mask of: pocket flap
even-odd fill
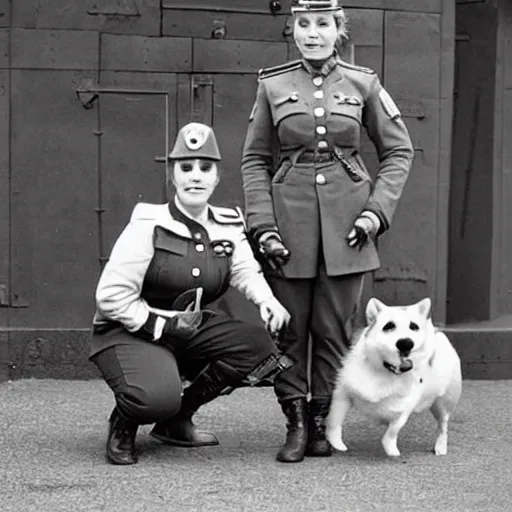
[[[189,240],[186,239],[172,232],[167,230],[160,226],[156,226],[154,230],[154,247],[156,251],[158,249],[187,257]]]

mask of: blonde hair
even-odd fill
[[[341,6],[340,8],[333,13],[333,14],[338,31],[338,37],[335,46],[340,55],[344,47],[349,41],[350,37],[349,38],[348,19],[344,10]]]

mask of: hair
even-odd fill
[[[333,14],[338,31],[338,36],[335,47],[340,54],[344,46],[349,42],[350,36],[349,38],[348,19],[344,10],[341,6],[340,8],[333,13]]]

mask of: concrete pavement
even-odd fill
[[[139,465],[115,468],[104,461],[104,449],[108,415],[113,403],[110,391],[102,381],[20,380],[0,384],[0,511],[5,512],[132,512],[242,512],[298,512],[302,511],[393,512],[504,512],[512,509],[512,381],[465,381],[461,402],[452,422],[447,457],[436,457],[431,453],[435,432],[435,422],[428,412],[414,416],[402,432],[399,443],[403,456],[395,460],[386,458],[380,445],[383,426],[370,424],[353,410],[346,424],[347,454],[337,453],[328,459],[307,459],[303,463],[286,465],[275,461],[274,456],[284,436],[284,421],[271,389],[241,389],[208,405],[196,415],[196,424],[216,431],[221,446],[198,449],[183,449],[164,446],[148,436],[149,426],[143,427],[137,437],[141,452]]]

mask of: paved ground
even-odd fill
[[[359,512],[451,512],[468,511],[503,512],[512,510],[512,381],[465,381],[462,399],[452,424],[448,456],[437,457],[430,453],[434,438],[435,423],[428,413],[416,414],[405,428],[398,443],[404,456],[396,460],[386,459],[379,442],[384,427],[368,424],[363,418],[352,412],[346,426],[346,441],[350,451],[327,459],[308,459],[300,464],[280,464],[273,458],[283,438],[283,419],[270,389],[240,390],[205,407],[197,416],[197,423],[215,430],[221,441],[221,446],[202,449],[182,449],[163,446],[148,436],[148,427],[143,428],[138,438],[141,455],[139,464],[131,467],[116,467],[106,464],[103,455],[107,416],[112,405],[111,393],[102,381],[23,380],[0,384],[0,511],[5,512],[159,511],[196,512],[265,512],[336,511]]]

